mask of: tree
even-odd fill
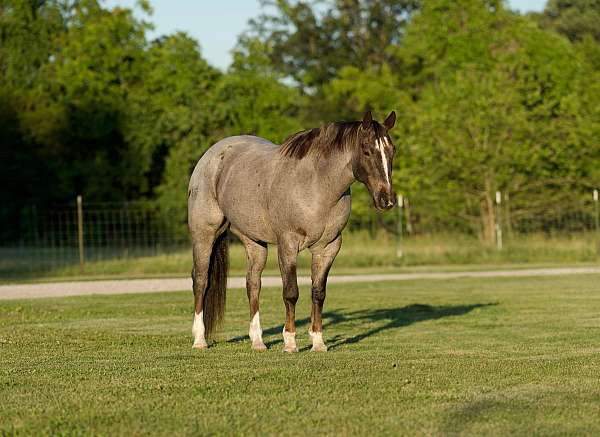
[[[40,78],[40,68],[57,49],[56,34],[62,32],[64,23],[58,1],[31,1],[1,0],[0,5],[0,137],[2,141],[0,153],[0,200],[3,206],[0,210],[0,240],[15,238],[19,231],[24,206],[35,202],[42,203],[53,194],[51,185],[55,180],[52,174],[46,167],[43,159],[39,157],[40,147],[22,129],[22,117],[29,107],[27,96],[29,90]]]
[[[332,108],[337,107],[341,118],[348,119],[355,119],[364,113],[366,107],[383,116],[387,115],[392,107],[402,114],[409,103],[409,95],[403,89],[402,79],[392,71],[388,64],[384,64],[378,67],[369,65],[361,69],[356,67],[348,66],[341,69],[336,77],[324,85],[324,98],[328,106]]]
[[[600,42],[600,0],[549,0],[543,12],[539,17],[541,25],[546,28],[552,29],[565,36],[573,42],[580,42],[587,35],[591,36],[596,42]]]
[[[245,134],[255,135],[279,142],[289,135],[301,129],[297,116],[302,100],[297,90],[281,83],[278,75],[271,70],[259,45],[254,45],[248,50],[236,53],[234,64],[228,73],[218,77],[211,75],[204,85],[196,84],[183,93],[189,101],[189,107],[180,107],[172,121],[184,122],[189,121],[189,129],[183,129],[186,135],[173,144],[165,162],[165,169],[161,184],[157,187],[158,201],[163,210],[167,210],[172,217],[178,217],[181,222],[186,222],[187,187],[193,167],[204,152],[215,142],[227,136]],[[194,58],[191,53],[182,54],[181,61],[187,63]],[[160,62],[175,69],[178,64],[174,62]],[[188,76],[197,80],[203,75],[196,73]],[[177,84],[181,86],[181,79],[177,76]],[[186,67],[182,65],[181,69],[185,71]]]
[[[137,196],[144,188],[143,174],[147,160],[138,154],[131,152],[123,134],[122,123],[128,111],[130,92],[142,83],[145,72],[146,24],[134,18],[131,10],[118,8],[106,10],[95,0],[75,2],[67,13],[68,21],[67,30],[59,35],[59,49],[41,69],[42,78],[28,95],[30,110],[24,114],[23,125],[36,142],[46,145],[49,161],[58,177],[62,198],[73,198],[75,194],[85,193],[88,199],[107,200],[121,200]]]
[[[3,82],[0,88],[0,126],[6,139],[10,141],[11,159],[2,160],[3,172],[11,181],[5,185],[22,187],[6,203],[13,221],[17,222],[24,204],[37,203],[41,208],[45,204],[72,201],[80,192],[89,201],[114,201],[154,197],[156,187],[163,182],[165,163],[172,159],[170,150],[185,142],[196,145],[197,154],[205,149],[214,110],[208,96],[220,74],[202,58],[196,41],[183,34],[161,38],[150,45],[146,38],[147,23],[134,17],[131,10],[122,8],[105,9],[97,0],[81,0],[74,2],[8,2],[1,22],[5,44],[0,48]],[[40,38],[40,45],[32,44],[32,39]],[[25,171],[17,166],[25,163]],[[142,1],[142,7],[150,11]]]
[[[366,65],[381,65],[386,62],[394,62],[387,52],[387,47],[392,44],[398,44],[402,39],[405,27],[419,3],[417,0],[329,0],[325,2],[277,0],[273,2],[263,1],[263,5],[274,12],[261,15],[258,19],[251,22],[251,36],[258,37],[269,49],[269,58],[274,68],[284,76],[293,78],[302,90],[314,92],[336,75],[340,69],[349,66],[360,68]],[[244,45],[247,40],[243,38],[240,45]]]
[[[494,241],[495,210],[494,199],[496,191],[509,191],[514,200],[511,207],[515,216],[525,216],[572,198],[573,182],[589,179],[590,173],[580,164],[589,159],[598,159],[599,148],[596,143],[585,141],[578,131],[590,116],[578,103],[581,59],[573,47],[564,40],[538,29],[528,20],[506,11],[499,2],[484,3],[468,0],[452,2],[430,1],[408,29],[405,48],[399,51],[416,72],[413,93],[418,98],[407,121],[411,127],[406,152],[410,157],[409,166],[403,170],[402,178],[413,193],[413,201],[420,198],[436,205],[438,215],[468,219],[486,242]],[[541,203],[551,193],[552,201]],[[430,215],[435,217],[436,211],[429,210]]]
[[[184,33],[177,34],[160,38],[153,42],[147,53],[146,73],[140,86],[135,87],[129,98],[129,109],[124,118],[123,128],[125,141],[130,145],[129,152],[139,160],[145,160],[142,167],[148,183],[146,194],[152,196],[156,187],[159,193],[165,190],[157,187],[164,182],[164,169],[180,153],[174,150],[185,144],[198,155],[206,149],[208,140],[215,117],[211,99],[211,93],[216,85],[221,74],[203,59],[197,42]],[[190,163],[179,170],[185,174]],[[163,198],[161,204],[166,205],[171,202]]]
[[[18,86],[30,85],[38,76],[40,66],[47,62],[49,55],[57,49],[57,40],[55,36],[62,32],[65,23],[61,11],[61,2],[54,0],[25,1],[13,0],[0,0],[0,73],[3,79],[3,84]]]

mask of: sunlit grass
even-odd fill
[[[281,353],[281,325],[284,315],[280,290],[266,289],[262,292],[261,315],[268,352],[252,353],[247,337],[248,309],[244,290],[229,290],[225,327],[217,343],[206,352],[191,350],[191,292],[140,295],[94,296],[0,302],[0,434],[47,435],[265,435],[304,435],[311,433],[334,435],[443,435],[460,433],[470,435],[597,435],[600,431],[600,384],[597,376],[600,365],[600,275],[541,278],[466,279],[330,285],[325,311],[325,338],[331,349],[325,355],[308,352],[307,320],[310,300],[307,287],[302,287],[297,311],[299,354],[289,356]]]

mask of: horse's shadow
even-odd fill
[[[350,329],[355,330],[364,328],[364,332],[347,338],[340,334],[328,339],[328,349],[334,349],[344,345],[357,343],[367,338],[388,330],[396,329],[427,320],[434,320],[446,317],[465,315],[477,308],[481,308],[498,305],[495,303],[478,303],[466,305],[450,305],[434,306],[422,304],[413,304],[397,308],[367,309],[348,312],[343,309],[324,312],[322,316],[324,329],[339,324],[347,323]],[[274,327],[263,330],[263,335],[267,337],[282,333],[283,325],[279,325]],[[311,318],[305,318],[296,321],[296,327],[302,327],[309,324]],[[227,342],[234,343],[248,340],[248,335],[232,338]],[[275,339],[265,342],[267,347],[282,343],[282,339]]]

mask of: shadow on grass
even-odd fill
[[[413,304],[402,307],[378,309],[369,309],[347,312],[343,310],[328,311],[323,313],[323,324],[324,330],[329,327],[345,323],[352,325],[352,331],[364,327],[365,332],[349,337],[344,337],[340,334],[328,339],[328,349],[334,349],[344,345],[357,343],[367,338],[378,334],[384,331],[401,328],[421,321],[434,320],[447,317],[464,315],[474,310],[474,309],[497,305],[497,303],[479,303],[467,305],[449,305],[435,306],[420,304]],[[263,330],[263,336],[281,334],[284,325],[279,325],[275,327]],[[306,318],[295,321],[298,329],[309,324],[310,318]],[[228,340],[229,344],[248,340],[248,336],[240,336]],[[282,342],[281,339],[265,342],[267,348]],[[378,326],[371,327],[374,323]]]

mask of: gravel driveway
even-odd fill
[[[0,285],[0,299],[38,298],[82,295],[101,294],[143,293],[173,291],[192,290],[191,278],[156,278],[154,279],[134,279],[64,282]],[[584,274],[600,274],[600,267],[577,267],[575,268],[550,268],[486,271],[442,272],[438,273],[407,273],[387,274],[337,275],[329,277],[328,283],[371,282],[410,280],[423,279],[448,279],[468,277],[480,278],[505,277],[546,276]],[[281,287],[281,277],[270,276],[265,276],[262,280],[263,287]],[[245,277],[230,277],[228,281],[228,288],[245,288]],[[300,285],[310,284],[310,277],[302,276],[297,279]]]

